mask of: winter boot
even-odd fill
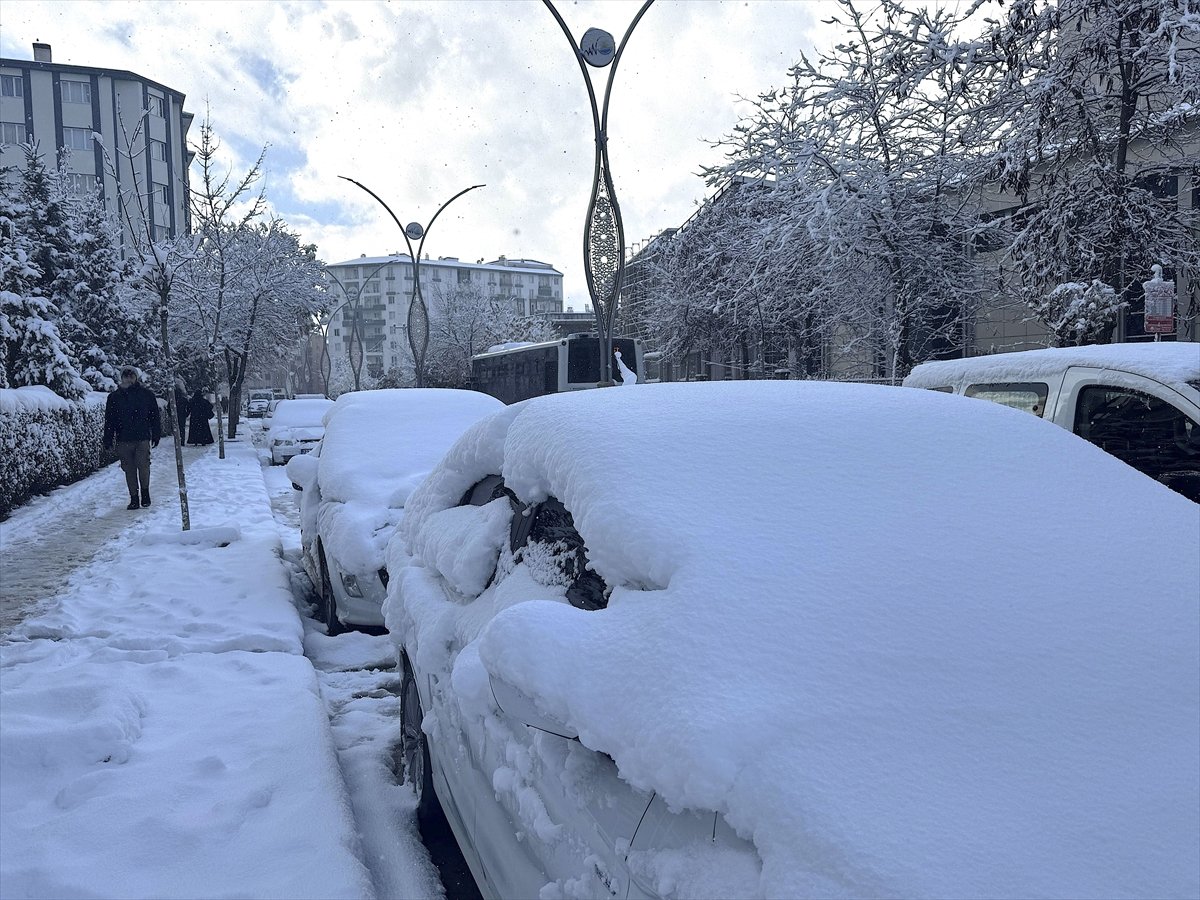
[[[132,496],[130,502],[126,508],[129,510],[137,510],[139,506],[138,496]]]
[[[151,500],[149,495],[150,494],[146,493],[142,495],[141,502],[141,507],[145,508],[151,506]]]

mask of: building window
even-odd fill
[[[341,334],[340,329],[333,329],[333,336],[337,337],[341,336]]]
[[[61,80],[60,85],[61,95],[63,103],[91,104],[91,83],[66,80]]]
[[[64,147],[74,150],[93,150],[93,133],[91,129],[82,128],[64,127],[63,132]]]
[[[149,95],[149,110],[152,115],[161,118],[165,118],[165,107],[163,98],[153,95]]]
[[[155,201],[165,205],[169,205],[168,185],[160,183],[153,183],[153,193]]]
[[[156,241],[162,241],[169,238],[169,230],[166,226],[160,225],[155,225],[153,228],[153,239]]]
[[[167,161],[167,147],[165,142],[152,139],[149,141],[151,157],[156,160]]]
[[[67,173],[64,177],[64,184],[68,192],[74,196],[84,196],[96,194],[98,186],[97,176],[75,173]]]
[[[9,123],[5,122],[0,124],[0,143],[13,145],[26,143],[27,137],[27,133],[25,125],[20,123]]]
[[[23,79],[21,76],[9,75],[2,75],[0,78],[0,96],[11,97],[24,97],[23,84]]]

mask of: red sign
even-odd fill
[[[1144,329],[1146,333],[1173,333],[1175,329],[1174,307],[1175,303],[1175,282],[1171,281],[1152,280],[1144,283],[1145,299],[1145,318]]]

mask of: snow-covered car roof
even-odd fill
[[[373,572],[383,565],[385,548],[407,499],[450,446],[473,424],[504,405],[489,395],[472,391],[410,388],[361,391],[341,395],[326,416],[317,472],[321,501],[316,526],[327,549],[351,572]]]
[[[1200,388],[1200,342],[1151,342],[1040,349],[955,360],[926,362],[916,366],[904,382],[905,386],[926,388],[956,386],[965,383],[992,380],[1034,380],[1047,378],[1072,366],[1112,369],[1153,378],[1194,395]]]
[[[471,484],[498,471],[525,502],[554,495],[571,511],[593,567],[613,590],[605,610],[585,611],[552,599],[517,602],[487,620],[494,586],[461,612],[462,622],[428,625],[438,635],[479,627],[478,657],[486,668],[576,730],[584,746],[607,753],[634,787],[658,792],[673,809],[718,810],[761,854],[761,879],[745,889],[757,896],[1079,896],[1196,894],[1200,869],[1200,529],[1193,504],[1060,428],[1011,409],[942,393],[799,381],[653,385],[550,396],[509,407],[468,430],[410,499],[400,533],[414,546],[440,528]]]
[[[285,426],[321,426],[326,412],[333,406],[333,401],[322,399],[312,399],[310,400],[282,400],[278,402],[272,417],[272,427]]]
[[[356,500],[401,507],[409,494],[463,432],[480,419],[504,406],[492,396],[473,391],[427,388],[405,388],[353,392],[341,395],[327,414],[318,475],[322,497],[341,501]]]

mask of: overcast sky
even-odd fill
[[[593,129],[583,77],[561,30],[540,0],[432,0],[301,2],[110,2],[7,0],[0,42],[2,56],[29,59],[34,40],[52,44],[54,62],[127,69],[182,92],[196,119],[190,137],[195,142],[206,105],[237,173],[268,143],[266,190],[272,206],[327,262],[404,250],[403,238],[384,210],[338,174],[359,179],[386,200],[403,222],[429,220],[444,201],[471,184],[487,185],[459,199],[439,218],[425,245],[426,253],[472,261],[505,255],[549,261],[565,274],[565,303],[579,311],[588,300],[582,262],[582,228],[593,177]],[[721,158],[706,142],[729,133],[740,115],[736,95],[749,96],[785,83],[787,68],[826,36],[827,3],[801,0],[656,0],[631,36],[617,71],[609,110],[610,162],[628,245],[684,221],[707,192],[699,167]],[[557,7],[577,40],[588,27],[605,28],[619,43],[641,0],[558,0]],[[592,69],[599,99],[609,69]]]

